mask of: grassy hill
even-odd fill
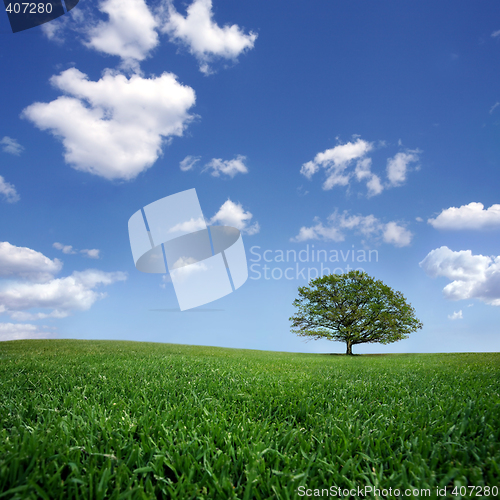
[[[436,488],[446,488],[447,498],[498,497],[490,487],[500,487],[500,353],[355,356],[286,353],[133,342],[66,340],[27,340],[0,343],[0,499],[32,498],[89,499],[163,498],[278,499],[343,496],[360,497],[344,490],[362,488],[369,498],[391,497],[368,487],[401,492],[399,498],[436,497]]]

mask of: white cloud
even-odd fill
[[[370,197],[380,194],[384,188],[379,177],[371,172],[371,166],[372,162],[371,158],[364,158],[357,161],[356,167],[354,172],[357,180],[359,181],[366,180],[368,192],[367,196]]]
[[[418,222],[423,222],[423,219],[420,217],[415,217],[415,220]]]
[[[153,49],[158,46],[159,40],[157,31],[159,21],[154,17],[144,0],[101,0],[97,6],[80,5],[68,14],[41,26],[43,32],[49,40],[62,44],[65,40],[68,31],[72,31],[86,47],[108,55],[112,55],[120,57],[122,61],[121,66],[140,73],[139,63],[148,57]],[[98,19],[97,11],[105,15],[106,19]]]
[[[448,315],[448,319],[452,320],[463,319],[462,310],[461,310],[454,312],[450,315]]]
[[[7,282],[0,286],[0,296],[1,312],[8,314],[14,319],[21,321],[38,319],[50,317],[60,318],[68,316],[74,311],[86,311],[99,299],[105,297],[106,293],[99,293],[93,290],[100,285],[109,285],[117,281],[122,281],[126,279],[126,274],[122,272],[105,272],[93,269],[89,269],[81,272],[74,272],[68,277],[57,279],[53,279],[45,283]],[[29,309],[46,309],[50,312],[41,312],[29,313]]]
[[[171,41],[181,44],[187,47],[190,53],[195,56],[199,63],[201,71],[206,74],[213,73],[210,64],[216,58],[222,58],[235,61],[240,54],[253,48],[258,34],[251,32],[247,34],[237,25],[220,27],[213,21],[212,0],[195,0],[188,6],[186,17],[182,16],[175,8],[171,0],[166,0],[167,5],[168,17],[161,30],[169,35]]]
[[[491,35],[493,37],[500,37],[500,30],[496,30],[498,31],[494,31]]]
[[[62,140],[65,150],[64,158],[73,168],[109,179],[133,179],[143,171],[151,167],[161,153],[163,139],[173,136],[182,136],[184,130],[193,117],[186,112],[195,104],[195,94],[192,88],[181,85],[173,74],[168,73],[149,79],[134,75],[127,79],[124,75],[107,70],[101,79],[95,82],[89,80],[87,76],[75,68],[71,68],[51,78],[52,85],[68,94],[48,103],[34,103],[23,111],[22,116],[32,121],[39,129],[51,131],[53,135]]]
[[[182,260],[180,259],[175,263],[171,273],[174,277],[176,283],[180,283],[184,282],[187,278],[195,274],[208,270],[207,265],[203,261],[197,262],[193,259],[189,258],[184,262],[179,262]]]
[[[345,240],[345,231],[352,230],[368,238],[377,239],[381,239],[386,243],[399,247],[410,245],[413,234],[403,226],[393,221],[387,223],[383,223],[372,214],[367,216],[351,215],[345,210],[341,215],[336,211],[328,217],[328,222],[325,226],[317,216],[314,220],[315,224],[309,227],[301,227],[297,236],[291,239],[291,241],[300,242],[313,239],[320,240],[341,242]]]
[[[88,41],[84,42],[86,46],[107,54],[119,56],[123,61],[124,66],[138,69],[138,61],[143,61],[158,44],[157,22],[147,6],[144,0],[104,0],[99,3],[98,9],[109,16],[109,21],[101,21],[96,25],[87,29]]]
[[[492,261],[490,256],[473,255],[470,250],[455,252],[444,246],[439,248],[431,251],[419,265],[423,268],[428,275],[433,278],[440,276],[444,276],[451,280],[471,281],[484,278],[484,273]]]
[[[65,254],[75,254],[76,252],[71,245],[64,245],[58,242],[54,242],[56,243],[53,243],[53,247],[57,249],[62,251]]]
[[[79,4],[77,9],[73,9],[68,13],[48,23],[43,24],[40,26],[43,34],[50,40],[59,44],[62,45],[66,40],[67,31],[71,30],[73,32],[82,35],[86,35],[88,29],[97,24],[95,4],[91,6],[86,2],[83,2]]]
[[[235,159],[222,161],[222,159],[218,159],[214,158],[205,166],[204,171],[212,168],[211,174],[212,176],[219,177],[221,173],[233,178],[236,174],[241,173],[248,173],[248,169],[244,163],[246,157],[241,155],[237,155]]]
[[[126,274],[121,272],[105,272],[93,269],[88,269],[81,272],[73,272],[71,276],[55,279],[54,275],[62,269],[62,263],[57,259],[51,260],[39,252],[25,247],[17,247],[7,242],[0,242],[0,276],[7,279],[0,283],[0,313],[9,314],[13,320],[22,321],[52,317],[59,318],[67,316],[74,310],[88,310],[97,299],[105,297],[105,293],[99,293],[93,290],[100,285],[107,285],[126,279]],[[29,312],[30,309],[47,309],[49,312]]]
[[[311,179],[312,176],[319,171],[319,165],[313,161],[309,161],[309,162],[304,163],[301,168],[300,173],[309,179]]]
[[[370,179],[369,179],[367,183],[368,193],[368,197],[374,196],[380,194],[383,190],[384,189],[378,176],[374,174],[372,174]]]
[[[212,0],[195,0],[187,7],[186,18],[175,9],[172,0],[162,0],[154,9],[150,9],[144,0],[101,0],[96,8],[83,5],[77,9],[73,9],[69,14],[42,26],[42,32],[52,41],[63,43],[70,29],[86,47],[108,55],[118,56],[122,59],[121,67],[140,73],[140,62],[147,58],[159,44],[158,30],[168,34],[170,41],[184,46],[197,58],[202,72],[206,74],[214,73],[210,66],[215,59],[225,59],[235,62],[240,54],[253,48],[257,35],[251,31],[248,35],[237,25],[220,27],[213,21]],[[98,11],[106,16],[105,20],[96,15]]]
[[[196,163],[200,160],[201,156],[194,156],[188,155],[180,162],[179,166],[181,171],[188,171],[192,169]]]
[[[169,233],[178,232],[189,233],[204,229],[206,228],[206,224],[203,218],[192,218],[188,221],[183,222],[177,224],[168,230]]]
[[[74,254],[78,253],[78,251],[74,249],[72,245],[64,245],[60,243],[56,242],[53,245],[53,247],[60,250],[65,254]],[[83,249],[79,251],[79,252],[90,258],[98,259],[99,257],[100,250],[96,249]]]
[[[173,264],[172,269],[176,269],[182,267],[190,265],[195,264],[199,261],[198,260],[192,257],[181,257]],[[206,268],[207,267],[203,268],[206,269]]]
[[[500,227],[500,204],[495,204],[485,210],[483,203],[474,202],[458,207],[452,207],[445,209],[434,219],[430,218],[427,222],[437,229],[454,230],[464,230],[471,229],[478,230],[482,229]]]
[[[324,151],[316,155],[313,161],[310,161],[302,165],[300,173],[309,179],[323,167],[326,172],[326,179],[323,185],[323,190],[330,190],[336,185],[344,186],[348,184],[352,173],[345,173],[346,168],[355,160],[363,159],[368,152],[372,150],[373,144],[359,138],[354,142],[349,142]],[[358,162],[356,174],[359,181],[370,175],[369,170],[370,164],[362,163]]]
[[[52,260],[45,256],[41,253],[26,247],[19,247],[12,245],[8,242],[0,242],[0,276],[8,278],[21,278],[33,281],[45,282],[51,280],[54,274],[56,274],[61,270],[63,263],[57,259]]]
[[[39,326],[31,324],[11,323],[0,323],[0,341],[4,341],[26,339],[45,339],[55,337],[54,333],[40,328]]]
[[[419,158],[418,156],[419,150],[403,152],[397,153],[394,157],[387,160],[387,166],[386,170],[390,186],[399,186],[405,182],[409,168],[409,164],[412,163],[417,162]]]
[[[304,226],[300,228],[299,233],[296,237],[292,238],[291,237],[291,241],[300,242],[315,239],[322,239],[328,241],[335,241],[337,242],[345,240],[345,236],[340,230],[339,228],[332,226],[324,226],[322,222],[316,217],[315,219],[316,223],[314,226],[308,227]]]
[[[358,136],[354,136],[352,142],[341,144],[316,155],[314,159],[303,164],[300,173],[309,179],[321,169],[325,170],[326,179],[323,184],[323,190],[329,190],[336,186],[349,186],[351,179],[366,183],[368,198],[381,194],[385,188],[400,186],[406,179],[407,173],[410,169],[409,164],[418,161],[419,150],[408,150],[398,153],[393,157],[388,159],[386,171],[388,182],[382,183],[380,176],[372,172],[372,159],[366,155],[374,149],[373,143],[363,140]],[[378,147],[386,147],[385,141],[379,141]],[[348,168],[355,164],[354,170]]]
[[[245,234],[252,235],[257,233],[261,230],[258,221],[251,225],[250,224],[251,220],[253,217],[252,213],[245,211],[240,203],[235,203],[228,199],[220,208],[218,212],[214,215],[210,221],[210,224],[220,224],[235,227]]]
[[[430,277],[444,276],[452,281],[442,289],[444,296],[450,300],[463,300],[476,298],[488,304],[500,306],[500,256],[494,257],[479,255],[473,255],[470,249],[456,252],[444,246],[431,251],[419,264]]]
[[[99,259],[100,250],[98,249],[83,249],[79,251],[89,258],[95,259]]]
[[[370,178],[372,174],[371,171],[371,166],[372,162],[371,158],[365,158],[363,159],[358,161],[356,165],[355,172],[356,177],[358,181],[359,181]]]
[[[40,27],[44,35],[50,40],[56,42],[60,44],[64,41],[64,36],[63,34],[65,26],[68,22],[67,18],[71,16],[71,11],[69,14],[65,15],[54,20],[41,25]]]
[[[11,138],[7,136],[4,136],[0,141],[0,143],[2,146],[3,151],[13,155],[19,156],[20,154],[24,149],[24,147],[20,145],[16,139]]]
[[[4,198],[6,202],[10,203],[14,203],[20,200],[20,197],[13,185],[5,181],[5,179],[0,175],[0,193]]]
[[[411,242],[412,237],[412,233],[404,227],[399,225],[395,222],[390,222],[385,225],[383,233],[383,238],[384,242],[392,244],[397,247],[408,246]]]
[[[499,106],[500,106],[500,102],[496,102],[491,108],[489,112],[491,115],[495,109]]]

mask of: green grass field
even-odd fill
[[[79,499],[128,498],[230,499],[309,498],[316,488],[324,499],[334,491],[367,487],[402,490],[398,497],[375,492],[365,498],[436,498],[436,488],[447,487],[446,498],[496,498],[500,482],[500,353],[354,356],[285,353],[132,342],[65,340],[27,340],[0,343],[0,499],[41,498]],[[345,492],[344,498],[364,498]],[[419,491],[428,488],[431,496]]]

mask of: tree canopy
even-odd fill
[[[414,309],[400,292],[393,290],[382,282],[371,277],[366,273],[358,271],[351,271],[344,274],[334,274],[326,275],[310,281],[309,286],[298,287],[299,297],[292,303],[298,309],[290,319],[293,333],[314,340],[325,338],[329,340],[346,342],[346,354],[352,355],[352,345],[367,343],[389,344],[407,338],[409,334],[424,326],[416,317]]]

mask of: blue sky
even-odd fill
[[[0,212],[0,340],[23,338],[68,338],[134,340],[306,352],[344,352],[344,344],[321,341],[305,343],[289,331],[297,289],[324,266],[334,268],[359,267],[404,294],[425,326],[406,340],[386,346],[367,344],[354,347],[355,352],[427,352],[500,351],[498,324],[500,308],[500,200],[498,196],[500,157],[500,8],[497,2],[430,1],[414,2],[212,0],[176,1],[108,0],[97,2],[82,0],[71,13],[42,26],[12,35],[5,12],[0,18]],[[172,283],[160,274],[144,274],[135,269],[128,236],[128,219],[139,209],[159,199],[195,187],[206,221],[235,226],[242,232],[249,268],[249,280],[233,293],[197,309],[180,312]],[[280,252],[303,251],[310,262],[279,262]],[[338,256],[340,262],[312,262],[312,250]]]

